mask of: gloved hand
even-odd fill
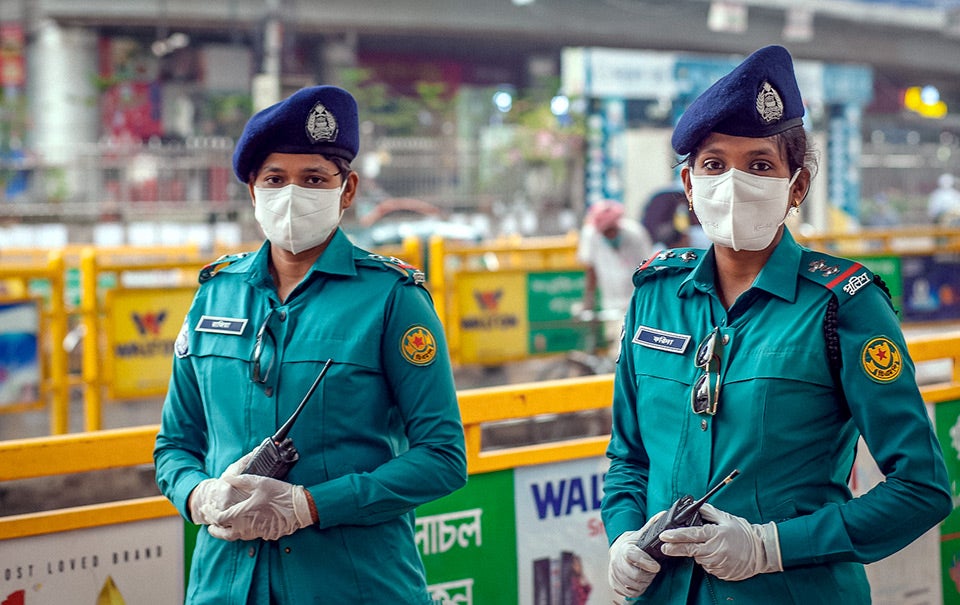
[[[620,535],[610,547],[609,554],[608,581],[614,592],[621,597],[628,598],[636,598],[644,593],[660,569],[660,564],[638,546],[637,542],[645,529],[666,512],[662,511],[653,517],[638,531],[627,531]]]
[[[197,524],[207,525],[212,524],[215,515],[235,504],[246,497],[243,493],[233,487],[224,479],[228,476],[237,476],[246,465],[251,454],[247,454],[233,463],[216,479],[212,478],[201,481],[194,489],[188,497],[188,507],[192,521]]]
[[[245,495],[244,499],[214,516],[213,523],[208,529],[210,535],[228,541],[253,539],[276,540],[313,523],[305,487],[272,478],[249,474],[226,476],[225,481],[232,487]]]
[[[707,523],[703,525],[662,531],[660,537],[664,544],[662,548],[664,553],[673,556],[692,556],[709,573],[723,580],[736,581],[747,579],[761,573],[783,571],[777,528],[774,522],[758,525],[720,510],[709,504],[704,504],[699,512]]]

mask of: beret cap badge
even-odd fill
[[[776,122],[782,118],[784,109],[783,103],[777,90],[768,82],[764,81],[757,96],[756,103],[756,108],[762,121],[766,124],[770,124]]]
[[[313,142],[331,141],[335,141],[338,133],[338,127],[337,122],[333,114],[321,103],[316,103],[310,111],[305,125],[307,134]]]

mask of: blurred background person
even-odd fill
[[[953,225],[960,224],[960,191],[954,188],[955,180],[952,174],[944,173],[938,179],[938,186],[930,195],[928,199],[928,215],[932,222],[939,225]]]
[[[633,291],[632,275],[641,262],[652,253],[652,244],[650,236],[642,225],[624,216],[623,204],[608,199],[592,204],[588,210],[581,231],[576,258],[585,266],[586,281],[583,302],[583,312],[602,312],[603,318],[615,316],[618,322],[622,318]]]

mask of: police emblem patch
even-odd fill
[[[333,114],[321,103],[317,103],[311,110],[308,116],[306,124],[306,131],[312,142],[331,142],[335,141],[338,133],[338,127],[337,122]]]
[[[765,124],[770,124],[778,121],[782,118],[784,110],[784,106],[779,94],[775,88],[768,82],[764,81],[756,99],[756,108],[762,120]]]
[[[401,353],[406,360],[414,365],[425,366],[433,362],[437,353],[437,346],[435,338],[430,331],[425,327],[417,325],[410,328],[404,333],[400,340],[400,349]]]
[[[880,336],[871,339],[865,344],[861,352],[861,365],[868,377],[879,383],[890,383],[899,377],[903,368],[903,358],[896,344],[886,337]]]

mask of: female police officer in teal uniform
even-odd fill
[[[349,168],[358,148],[357,106],[351,94],[334,86],[306,88],[251,118],[234,152],[234,169],[239,179],[248,185],[258,222],[268,238],[259,251],[220,259],[201,272],[199,289],[175,346],[173,372],[154,453],[158,485],[185,518],[202,525],[193,558],[186,603],[247,604],[312,603],[431,603],[414,535],[413,508],[460,488],[467,480],[463,434],[444,334],[419,272],[394,259],[372,255],[353,246],[337,225],[356,194],[359,177]],[[329,368],[288,434],[300,458],[282,479],[244,473],[254,449],[292,414],[329,359]]]
[[[914,369],[888,296],[863,265],[799,247],[783,224],[786,214],[804,200],[812,177],[802,119],[804,111],[788,51],[773,45],[757,51],[698,98],[682,116],[672,137],[673,148],[687,159],[681,172],[686,194],[713,245],[707,250],[671,250],[656,255],[637,270],[615,380],[613,423],[602,515],[610,543],[610,584],[616,593],[632,603],[845,604],[870,603],[870,593],[863,567],[904,547],[947,515],[951,508],[945,465],[915,381]],[[740,474],[716,493],[701,511],[705,525],[660,532],[665,559],[661,564],[636,545],[643,529],[682,495],[700,496],[736,469]],[[853,499],[847,486],[860,434],[887,479],[862,496]]]

